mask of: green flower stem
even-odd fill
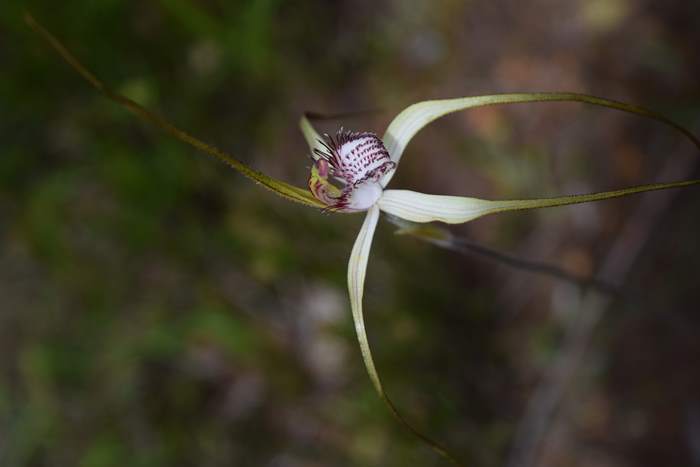
[[[29,27],[43,38],[67,63],[73,69],[94,88],[106,97],[127,109],[138,117],[147,121],[179,140],[215,157],[246,177],[267,189],[289,200],[316,208],[324,208],[322,204],[311,195],[307,189],[295,186],[268,176],[252,168],[218,148],[200,140],[185,131],[178,128],[160,116],[150,111],[134,101],[115,92],[106,86],[92,73],[83,66],[68,50],[61,42],[35,20],[31,14],[25,12],[25,20]]]

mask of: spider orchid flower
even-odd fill
[[[358,133],[346,131],[341,128],[335,138],[325,135],[326,141],[316,140],[323,148],[314,147],[312,155],[313,163],[308,184],[311,193],[320,201],[326,205],[328,211],[347,212],[354,212],[368,210],[378,201],[384,191],[380,181],[383,177],[396,168],[396,162],[392,161],[381,139],[371,132]],[[342,189],[330,182],[329,177],[340,183]]]
[[[313,162],[307,188],[298,187],[266,175],[252,168],[225,152],[198,139],[133,101],[111,90],[86,68],[48,31],[28,13],[24,17],[29,27],[46,41],[75,71],[101,94],[179,140],[221,160],[243,175],[286,199],[328,212],[351,213],[367,211],[352,249],[348,266],[348,285],[351,310],[363,360],[374,387],[396,418],[406,427],[435,450],[455,464],[460,464],[438,444],[418,431],[400,415],[384,390],[373,360],[365,328],[362,305],[365,277],[372,241],[381,211],[412,223],[441,222],[451,224],[464,223],[489,214],[511,211],[559,206],[603,200],[648,191],[682,187],[700,184],[700,180],[692,180],[644,185],[604,192],[548,198],[497,201],[474,198],[426,194],[405,190],[386,189],[397,168],[406,146],[421,129],[438,118],[457,111],[489,105],[558,101],[580,102],[611,108],[658,120],[680,131],[700,149],[700,140],[682,126],[665,117],[644,108],[587,95],[571,93],[535,93],[501,94],[420,102],[407,107],[390,124],[382,138],[371,132],[350,132],[341,129],[334,137],[321,138],[306,117],[301,118],[300,127],[309,147]]]
[[[326,134],[322,139],[305,116],[300,120],[300,128],[309,146],[313,161],[309,182],[310,191],[325,207],[326,211],[345,212],[368,211],[352,248],[348,268],[348,285],[351,308],[358,340],[365,365],[375,389],[401,423],[446,458],[458,464],[440,445],[418,432],[399,414],[384,390],[373,360],[365,328],[362,303],[365,277],[372,241],[381,211],[411,223],[443,222],[449,224],[464,223],[493,213],[568,205],[603,200],[638,193],[700,184],[700,180],[692,180],[642,185],[612,191],[548,198],[509,200],[488,200],[469,197],[435,195],[406,190],[384,189],[395,173],[406,146],[419,131],[434,120],[451,113],[471,108],[490,105],[556,101],[581,102],[616,109],[661,121],[680,131],[700,149],[700,140],[683,127],[660,115],[640,107],[587,95],[572,93],[518,93],[426,101],[407,106],[389,125],[382,139],[372,133],[355,133],[340,129],[335,138]],[[339,186],[334,185],[331,180],[338,182]]]

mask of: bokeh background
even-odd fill
[[[448,465],[394,422],[373,391],[359,356],[345,290],[346,261],[362,216],[327,215],[278,199],[219,163],[148,126],[92,90],[22,23],[22,9],[28,8],[104,81],[184,128],[268,173],[303,186],[310,164],[296,122],[304,109],[330,113],[374,109],[378,112],[320,125],[327,132],[340,127],[381,132],[394,114],[416,100],[500,92],[561,90],[585,92],[653,107],[700,132],[700,3],[694,0],[576,0],[368,1],[196,0],[57,2],[4,0],[0,5],[0,456],[1,466],[265,466],[276,467]],[[490,217],[451,230],[454,234],[519,257],[545,261],[581,277],[599,276],[624,286],[622,299],[396,234],[391,223],[381,222],[369,266],[365,303],[368,331],[387,390],[409,419],[446,445],[470,466],[643,466],[700,465],[700,250],[700,198],[697,188],[581,206]],[[475,110],[444,118],[417,135],[391,185],[434,193],[506,198],[598,191],[663,179],[698,178],[698,150],[665,126],[613,111],[572,104],[536,104]]]

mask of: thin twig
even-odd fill
[[[567,324],[562,344],[558,356],[548,370],[534,392],[516,431],[515,439],[506,466],[511,467],[531,467],[538,464],[542,448],[564,397],[571,385],[588,349],[596,326],[611,303],[613,297],[603,295],[594,290],[590,290],[581,299],[577,310]],[[652,231],[679,192],[670,190],[665,192],[645,194],[634,212],[624,226],[603,262],[600,272],[600,278],[607,282],[622,284],[645,246]],[[693,172],[698,166],[697,159],[682,160],[671,158],[659,178],[683,176]]]
[[[613,284],[594,277],[581,277],[549,263],[521,258],[478,244],[464,237],[453,236],[447,229],[435,226],[420,226],[394,217],[390,217],[391,222],[400,227],[397,233],[408,235],[436,246],[466,255],[476,255],[488,260],[522,271],[547,276],[573,284],[583,289],[592,288],[596,289],[603,293],[618,296],[622,295],[620,288]]]

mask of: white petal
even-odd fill
[[[351,308],[357,336],[365,365],[374,386],[380,395],[384,396],[384,392],[376,369],[373,361],[364,323],[362,303],[367,264],[373,238],[379,216],[379,208],[375,205],[369,209],[355,242],[351,254],[348,267],[348,285]]]
[[[385,190],[382,196],[377,204],[382,211],[409,221],[422,223],[437,221],[451,224],[464,223],[485,215],[500,212],[570,205],[614,198],[643,192],[691,186],[700,184],[700,180],[689,180],[676,182],[641,185],[612,191],[548,198],[494,201],[475,198],[435,195],[431,195],[405,190]]]
[[[483,98],[479,97],[468,97],[464,98],[425,101],[414,104],[406,108],[394,118],[387,129],[383,138],[386,147],[390,154],[393,161],[398,163],[407,144],[417,132],[431,122],[447,114],[480,105],[484,105]]]
[[[471,108],[491,105],[536,102],[566,101],[584,103],[611,108],[657,120],[675,128],[691,140],[699,148],[700,142],[695,136],[682,126],[661,115],[647,109],[632,105],[592,96],[574,93],[553,92],[551,93],[522,93],[489,95],[419,102],[408,107],[400,113],[390,124],[383,138],[386,147],[393,161],[398,163],[406,146],[416,133],[431,122],[450,113]],[[386,174],[381,182],[384,187],[388,184],[393,175],[393,171]]]
[[[492,212],[494,208],[492,201],[463,197],[436,195],[432,195],[406,190],[385,190],[378,203],[381,210],[387,213],[410,221],[423,223],[437,221],[450,224],[463,223]]]

